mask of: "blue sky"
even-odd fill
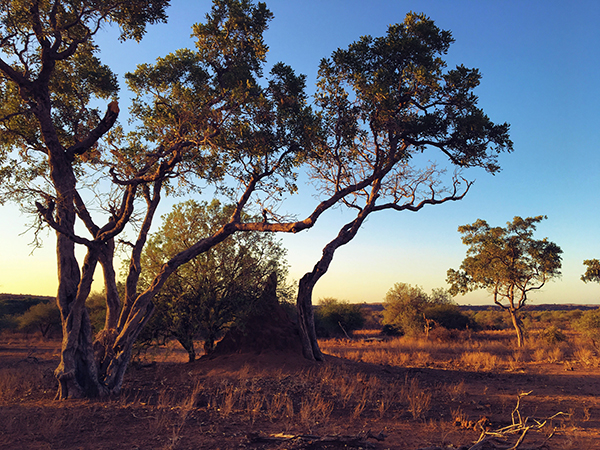
[[[355,240],[337,252],[329,272],[316,286],[315,299],[330,296],[355,302],[379,302],[396,281],[422,286],[426,290],[444,286],[447,268],[457,268],[466,254],[456,227],[483,218],[493,225],[503,225],[515,216],[548,215],[548,219],[539,225],[536,237],[547,237],[563,248],[563,276],[530,298],[534,303],[594,303],[600,298],[600,286],[581,282],[582,259],[600,258],[600,217],[598,197],[600,190],[600,129],[598,122],[600,51],[600,1],[507,1],[297,0],[274,0],[266,3],[275,16],[267,33],[269,66],[281,60],[307,76],[309,90],[313,91],[319,60],[364,35],[382,36],[390,23],[401,22],[408,11],[425,12],[440,27],[451,31],[456,41],[447,55],[448,64],[479,68],[484,78],[476,92],[482,108],[495,123],[510,122],[515,151],[500,158],[502,171],[494,177],[476,169],[465,174],[477,182],[464,200],[430,208],[417,213],[378,213],[371,216]],[[3,206],[0,224],[0,292],[27,293],[55,295],[56,273],[53,235],[49,235],[44,248],[29,256],[31,235],[19,236],[25,229],[26,219],[12,206]],[[152,26],[142,43],[117,43],[115,31],[108,29],[97,39],[102,50],[101,57],[119,76],[178,48],[194,46],[190,36],[192,23],[204,20],[210,1],[172,1],[169,24]],[[293,278],[298,279],[317,262],[323,246],[337,234],[338,227],[352,217],[340,210],[330,211],[312,231],[283,237]],[[309,186],[301,186],[300,196],[285,204],[291,212],[306,212],[314,200]],[[492,301],[484,291],[457,298],[458,303],[484,304]],[[121,105],[126,105],[127,90],[122,80]],[[127,121],[122,107],[121,122]],[[440,157],[431,151],[431,160]]]

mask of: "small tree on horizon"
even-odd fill
[[[447,273],[447,282],[451,285],[449,292],[453,295],[464,294],[479,289],[486,289],[492,294],[494,303],[509,313],[517,336],[517,347],[524,346],[523,326],[518,313],[526,304],[529,292],[539,290],[549,281],[560,276],[562,249],[557,245],[546,238],[539,240],[532,238],[537,224],[548,217],[540,216],[524,218],[517,216],[504,227],[490,227],[485,220],[479,219],[474,223],[458,227],[458,231],[463,234],[462,241],[468,248],[466,257],[458,270],[449,269]]]
[[[581,276],[581,280],[586,283],[589,282],[595,282],[600,283],[600,261],[597,259],[592,259],[588,260],[584,260],[583,263],[586,267],[587,266],[585,274]]]

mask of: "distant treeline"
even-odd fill
[[[40,303],[44,303],[54,301],[56,297],[16,294],[0,294],[0,318],[4,316],[9,316],[23,314],[31,307]]]
[[[579,310],[583,311],[592,310],[599,308],[600,304],[540,304],[536,305],[533,304],[524,306],[523,311],[566,311]],[[502,309],[496,305],[459,305],[459,308],[463,311],[471,311],[475,312],[493,310],[501,311]],[[361,308],[374,312],[380,312],[384,310],[383,303],[361,303]]]

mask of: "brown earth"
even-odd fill
[[[421,448],[468,449],[477,441],[483,429],[494,430],[510,425],[518,394],[532,392],[521,399],[518,412],[531,426],[562,411],[538,430],[531,428],[518,449],[600,449],[600,369],[569,366],[568,372],[563,364],[531,363],[516,372],[471,372],[458,370],[380,366],[327,357],[326,363],[312,363],[295,354],[272,351],[227,354],[186,364],[184,352],[173,346],[130,365],[121,397],[106,400],[54,401],[55,383],[52,373],[58,362],[59,342],[30,341],[4,337],[0,342],[0,449],[327,449],[360,448],[417,450]],[[411,396],[424,404],[430,395],[431,403],[417,418],[410,411],[409,395],[401,398],[396,392],[410,392],[410,386],[418,386]],[[282,408],[276,399],[291,399],[291,409]],[[507,439],[513,445],[521,432]],[[389,409],[380,406],[388,399]]]

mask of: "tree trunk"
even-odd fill
[[[522,348],[524,345],[524,339],[521,320],[518,318],[517,313],[518,310],[511,308],[510,307],[509,312],[511,316],[511,319],[517,335],[517,344],[518,348]]]
[[[375,182],[366,206],[360,211],[354,220],[344,225],[340,230],[337,236],[324,247],[321,258],[314,267],[312,272],[307,273],[300,279],[297,299],[298,319],[304,356],[310,360],[323,361],[324,357],[319,348],[314,323],[314,315],[312,303],[312,295],[314,287],[318,281],[328,270],[336,250],[349,242],[355,237],[363,222],[373,209],[379,188],[379,183]]]
[[[188,362],[195,362],[196,354],[194,345],[193,338],[188,335],[180,335],[176,337],[178,341],[186,351],[188,354]]]
[[[154,311],[154,305],[150,302],[145,308],[143,315],[135,325],[125,329],[108,341],[105,349],[109,354],[106,359],[106,368],[100,372],[101,376],[100,378],[109,393],[116,394],[120,393],[126,370],[131,358],[132,350],[134,344],[141,330],[150,319]]]
[[[314,324],[314,314],[312,302],[312,295],[315,284],[319,277],[313,271],[304,275],[299,282],[297,301],[298,321],[301,337],[303,354],[306,359],[319,361],[323,361],[324,357],[319,347]]]
[[[209,335],[204,341],[203,348],[206,356],[212,353],[215,349],[215,338],[213,335]]]
[[[78,286],[76,296],[67,303],[59,306],[62,318],[63,338],[61,353],[61,362],[55,371],[55,375],[59,383],[59,388],[57,394],[57,399],[95,397],[104,393],[98,379],[97,369],[92,342],[92,328],[88,312],[85,306],[85,301],[89,294],[98,257],[94,251],[88,249],[83,266],[83,276]]]

